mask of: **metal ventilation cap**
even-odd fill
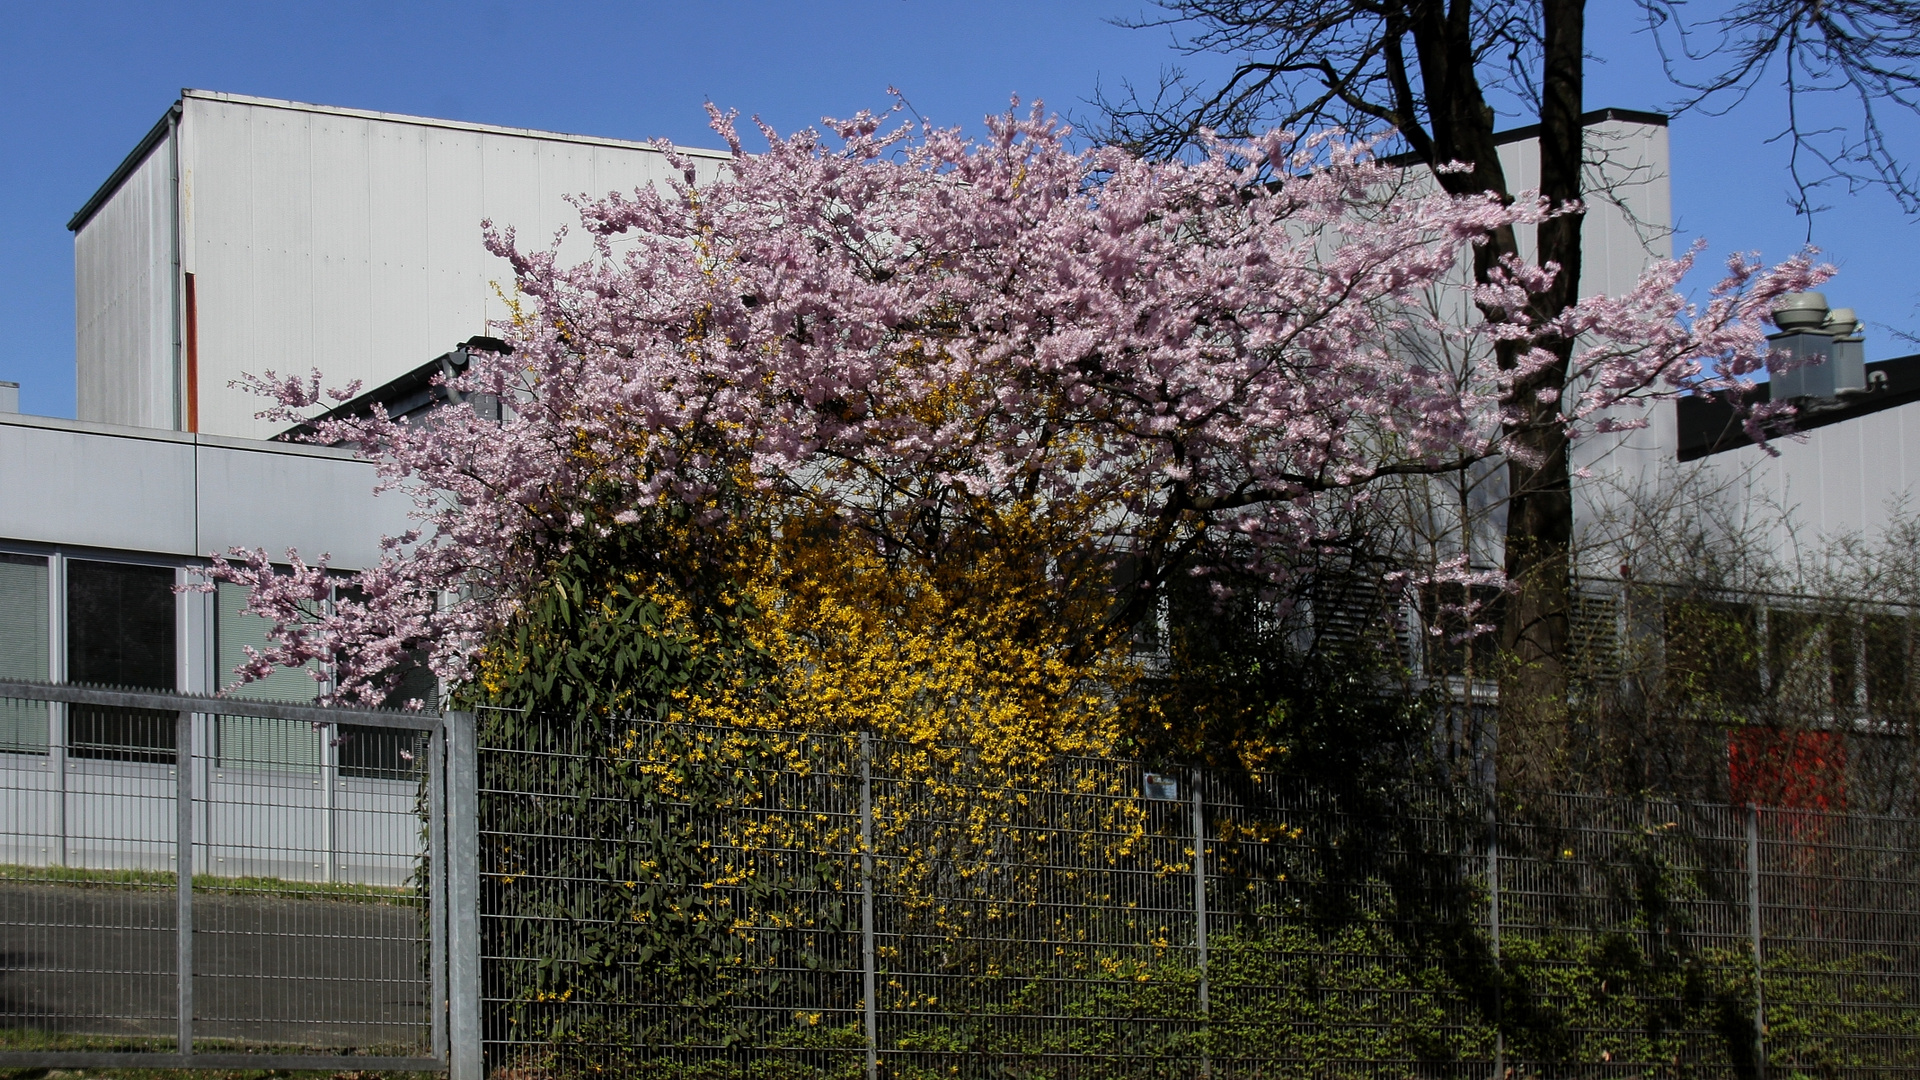
[[[1783,331],[1821,328],[1825,322],[1828,314],[1828,302],[1823,292],[1798,292],[1783,295],[1772,311],[1773,322]]]
[[[470,352],[480,351],[503,355],[512,355],[515,350],[511,345],[496,337],[476,335],[459,344],[456,348],[466,350]]]
[[[1857,333],[1861,328],[1861,324],[1854,310],[1850,308],[1838,308],[1830,310],[1825,319],[1823,329],[1837,336],[1847,336]]]

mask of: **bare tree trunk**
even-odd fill
[[[1498,782],[1505,788],[1537,788],[1551,783],[1567,747],[1571,587],[1570,565],[1573,518],[1568,445],[1557,419],[1573,342],[1541,341],[1560,361],[1515,384],[1508,399],[1525,419],[1507,426],[1507,437],[1518,452],[1510,457],[1504,568],[1513,585],[1503,607],[1500,634],[1500,726],[1497,751]],[[1472,64],[1472,32],[1465,15],[1471,5],[1411,4],[1410,19],[1433,130],[1431,166],[1457,159],[1474,163],[1470,172],[1440,177],[1447,189],[1461,193],[1491,191],[1510,197],[1493,132],[1494,119]],[[1583,130],[1581,126],[1584,0],[1544,0],[1543,94],[1539,142],[1543,195],[1556,204],[1575,202],[1582,194]],[[1537,261],[1560,266],[1553,284],[1531,301],[1526,315],[1537,322],[1550,319],[1578,300],[1582,214],[1568,213],[1539,226]],[[1487,283],[1505,258],[1519,256],[1518,238],[1504,227],[1475,252],[1475,279]],[[1513,370],[1522,356],[1505,347],[1497,355],[1502,369]],[[1519,313],[1483,308],[1489,321],[1508,320]]]
[[[1120,110],[1110,112],[1129,145],[1166,150],[1187,146],[1200,128],[1245,128],[1266,104],[1284,106],[1287,126],[1312,126],[1344,107],[1357,126],[1391,125],[1450,194],[1510,197],[1480,70],[1501,71],[1501,58],[1533,41],[1530,26],[1514,36],[1511,20],[1531,18],[1532,10],[1461,0],[1259,0],[1162,0],[1164,9],[1207,28],[1194,41],[1195,49],[1241,55],[1233,77],[1217,93],[1177,101],[1171,112]],[[1499,783],[1514,788],[1538,787],[1553,782],[1567,752],[1573,507],[1568,446],[1558,419],[1573,342],[1537,341],[1560,361],[1516,383],[1508,397],[1509,493],[1504,562],[1512,587],[1501,616],[1497,672],[1500,683]],[[1583,134],[1584,0],[1538,0],[1541,189],[1551,203],[1569,205],[1582,198]],[[1559,267],[1553,285],[1529,301],[1524,315],[1538,325],[1578,302],[1582,214],[1564,213],[1537,228],[1536,262]],[[1474,250],[1475,281],[1488,284],[1504,261],[1521,255],[1514,228],[1502,226]],[[1523,313],[1485,304],[1480,313],[1489,322],[1513,321]],[[1501,347],[1495,360],[1509,372],[1523,360],[1516,348]],[[1319,85],[1294,97],[1295,78]],[[1440,165],[1467,162],[1465,171],[1439,171]]]
[[[1500,716],[1498,782],[1503,789],[1538,789],[1554,783],[1566,762],[1570,730],[1568,709],[1573,514],[1568,443],[1557,419],[1574,342],[1559,340],[1543,342],[1561,361],[1514,385],[1511,401],[1525,410],[1530,422],[1509,428],[1509,436],[1525,453],[1508,459],[1509,496],[1504,567],[1511,582],[1501,626]],[[1580,199],[1584,142],[1582,124],[1583,0],[1545,0],[1540,156],[1543,195],[1557,205]],[[1550,318],[1577,302],[1583,214],[1565,213],[1538,228],[1538,262],[1559,264],[1560,271],[1550,289],[1534,298],[1529,314],[1538,321]],[[1503,365],[1511,365],[1518,357],[1501,355]]]

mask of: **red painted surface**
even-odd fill
[[[1759,806],[1835,813],[1846,809],[1846,782],[1847,750],[1843,735],[1834,732],[1778,730],[1754,726],[1736,730],[1729,735],[1729,776],[1731,799],[1736,804],[1752,803]]]

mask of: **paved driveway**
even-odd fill
[[[424,962],[424,927],[420,910],[410,906],[211,893],[195,897],[195,1038],[425,1054],[428,991]],[[0,882],[0,1027],[99,1036],[171,1036],[175,1030],[175,892],[170,888],[75,886]]]

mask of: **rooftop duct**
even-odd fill
[[[1829,309],[1824,293],[1805,292],[1785,294],[1772,313],[1780,332],[1770,336],[1771,354],[1768,363],[1772,400],[1795,398],[1829,399],[1866,390],[1864,343],[1857,314],[1850,308]]]

